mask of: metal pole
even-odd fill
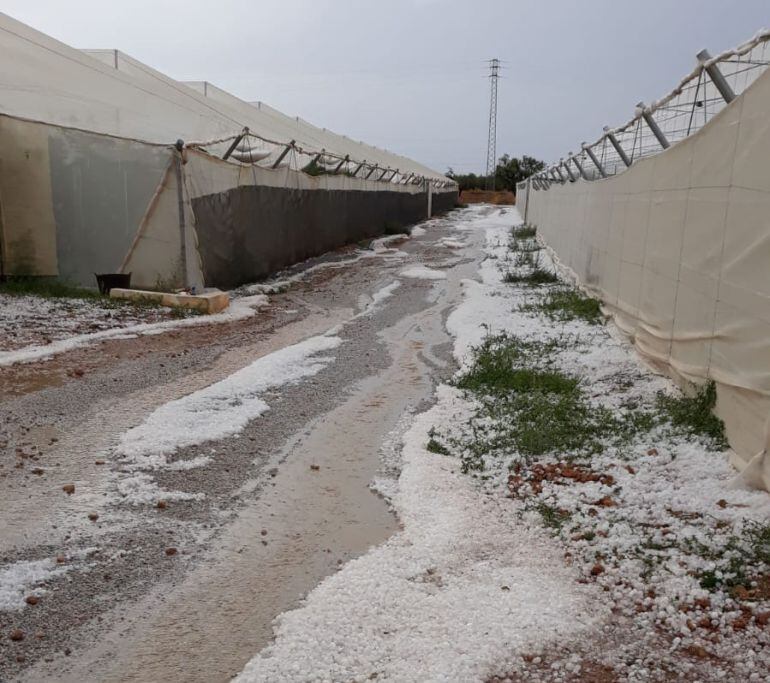
[[[526,197],[524,211],[524,222],[527,223],[529,202],[530,196],[531,180],[528,178],[526,182]]]
[[[234,140],[223,156],[223,160],[227,160],[235,149],[249,131],[248,127],[243,129],[243,130]]]
[[[568,163],[564,162],[563,158],[560,162],[563,166],[566,171],[568,175],[570,183],[571,182],[575,182],[576,180],[570,167]]]
[[[590,146],[583,144],[583,149],[597,168],[604,179],[607,175],[602,165],[597,158],[594,153]]]
[[[295,140],[292,140],[285,148],[270,168],[276,169],[278,166],[293,147],[295,143]]]
[[[555,165],[554,168],[555,173],[558,175],[560,184],[561,183],[565,183],[565,179],[564,176],[561,171],[560,165]]]
[[[339,172],[343,165],[349,161],[349,155],[346,155],[335,168],[333,172],[335,175]]]
[[[378,165],[376,163],[371,169],[368,174],[363,178],[366,180],[368,180],[371,175],[378,169]]]
[[[378,182],[383,180],[385,176],[390,170],[391,169],[385,169],[382,174],[377,180]]]
[[[642,102],[638,102],[637,107],[641,109],[641,114],[650,129],[664,150],[670,147],[670,143],[669,142],[653,117],[650,109]]]
[[[632,163],[624,150],[617,139],[614,133],[608,126],[604,126],[604,130],[608,139],[619,156],[626,166],[626,167],[630,167]]]
[[[705,64],[712,59],[708,49],[702,49],[696,56],[698,60],[704,67],[715,86],[727,104],[731,102],[737,97],[716,63]]]
[[[567,159],[573,161],[583,179],[587,180],[589,179],[581,164],[578,160],[576,156],[575,156],[570,153],[570,157]]]
[[[177,153],[175,167],[177,187],[178,215],[180,238],[180,265],[182,273],[183,285],[186,289],[188,285],[186,242],[186,227],[182,168],[183,164],[182,152],[184,147],[184,143],[181,139],[176,142],[175,146]]]
[[[353,172],[351,176],[356,177],[358,173],[364,166],[366,162],[364,161],[360,163],[359,164]]]

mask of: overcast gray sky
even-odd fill
[[[386,0],[133,0],[113,3],[102,0],[0,0],[1,10],[75,47],[118,48],[177,79],[208,80],[246,100],[262,100],[288,114],[420,160],[438,170],[484,171],[489,99],[485,60],[496,56],[505,62],[499,88],[498,153],[529,154],[550,161],[577,147],[580,141],[597,139],[604,124],[621,124],[631,117],[636,101],[654,99],[669,91],[694,64],[694,54],[706,46],[715,54],[744,41],[770,22],[770,0]]]

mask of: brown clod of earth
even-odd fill
[[[170,557],[176,555],[178,551],[175,547],[170,547],[165,549],[165,554]]]
[[[34,595],[30,595],[25,598],[25,602],[29,605],[33,606],[38,604],[39,600],[40,599],[36,596]]]
[[[616,506],[614,499],[608,495],[603,497],[592,503],[592,505],[600,507],[612,507]]]
[[[166,509],[167,507],[167,502],[163,500],[159,500],[156,505],[157,508],[160,509]]]
[[[73,494],[75,490],[75,485],[71,483],[70,483],[63,485],[62,490],[69,495]]]
[[[311,464],[310,467],[311,470],[316,471],[320,470],[320,466],[316,464]]]
[[[88,514],[88,519],[93,522],[99,519],[99,515],[96,513],[93,512]]]
[[[18,642],[24,640],[26,634],[20,629],[14,629],[9,633],[9,637],[11,641]]]
[[[588,467],[563,462],[544,465],[536,464],[532,467],[527,477],[523,476],[520,468],[514,469],[514,473],[509,475],[507,485],[512,495],[517,495],[526,482],[536,496],[543,491],[543,481],[558,482],[565,479],[574,481],[578,483],[587,483],[596,482],[612,487],[615,483],[615,479],[612,475],[595,472]]]
[[[688,655],[696,658],[703,659],[709,658],[711,656],[709,652],[703,647],[696,644],[692,644],[683,649],[683,652]]]

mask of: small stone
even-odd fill
[[[654,456],[658,455],[658,451],[655,447],[648,449],[646,453],[647,453],[648,456]]]
[[[754,618],[757,625],[763,627],[767,626],[770,621],[770,611],[767,611],[756,614]]]
[[[163,500],[159,500],[156,505],[157,508],[160,509],[166,509],[167,507],[167,502]]]
[[[732,626],[734,630],[742,630],[746,628],[751,618],[751,612],[744,612],[741,616],[732,621]]]
[[[750,599],[751,596],[749,591],[746,587],[741,585],[736,585],[732,590],[732,594],[735,599],[744,601]]]
[[[726,500],[725,499],[721,499],[716,502],[717,506],[723,509],[727,507],[728,504]]]
[[[633,475],[636,474],[636,471],[634,467],[630,465],[627,465],[626,468],[627,472]]]
[[[40,599],[36,596],[34,595],[30,595],[25,598],[25,602],[29,605],[33,606],[38,604],[39,600]]]
[[[591,504],[600,507],[613,507],[617,505],[610,495],[608,495],[601,498],[593,503]]]
[[[43,475],[45,471],[41,468],[40,467],[36,467],[31,470],[32,473],[39,476],[39,475]]]
[[[88,519],[93,522],[95,522],[97,519],[98,521],[99,516],[97,513],[93,512],[88,514]]]
[[[597,576],[601,574],[605,571],[605,568],[599,563],[597,563],[592,567],[591,571],[591,575],[593,576]]]
[[[510,587],[506,585],[502,586],[501,585],[501,590],[506,591],[506,592],[510,591]]]
[[[69,656],[71,653],[71,649],[69,648],[65,648],[64,651],[65,656]]]
[[[35,633],[35,638],[39,640],[41,640],[45,638],[45,633],[41,631],[39,631]]]
[[[16,662],[21,663],[27,662],[26,661],[26,657],[23,655],[17,655],[16,658]]]
[[[177,549],[174,547],[169,547],[165,549],[165,552],[166,556],[173,556],[177,554]]]
[[[262,536],[266,536],[268,533],[269,532],[265,529],[262,529],[260,533],[261,533]]]
[[[707,650],[701,646],[696,644],[692,644],[685,648],[684,647],[684,652],[689,655],[697,658],[704,659],[709,657],[709,654]]]
[[[85,373],[84,369],[80,368],[76,368],[72,370],[72,376],[80,378],[81,376],[82,378]]]
[[[10,632],[9,637],[11,641],[18,642],[24,640],[25,636],[24,632],[20,629],[15,629]]]
[[[101,459],[97,459],[96,461],[95,459],[95,464],[100,466],[105,464],[105,460]]]
[[[316,471],[320,470],[320,466],[316,464],[311,464],[310,467],[311,470]]]
[[[62,490],[69,495],[73,494],[75,490],[75,485],[71,483],[70,483],[63,485]]]
[[[66,557],[62,555],[58,555],[56,558],[57,565],[58,564],[62,564],[67,562]]]

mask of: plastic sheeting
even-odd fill
[[[261,103],[249,104],[208,83],[181,84],[114,49],[80,52],[0,13],[0,262],[4,275],[57,276],[78,284],[93,284],[93,272],[132,272],[134,285],[167,288],[187,285],[233,283],[381,231],[386,223],[417,221],[429,215],[432,201],[439,210],[452,207],[457,186],[441,174],[400,156],[291,118]],[[242,137],[237,148],[242,159],[256,146],[260,164],[243,165],[219,159],[246,127],[253,135]],[[315,177],[300,171],[313,159],[329,173]],[[174,143],[181,138],[187,145],[182,166]],[[346,174],[365,160],[369,166],[357,178]],[[227,229],[211,224],[220,215],[230,219]],[[384,168],[398,169],[402,175],[384,177]],[[210,219],[200,224],[193,208]],[[250,243],[251,252],[232,246]],[[229,258],[238,268],[227,272]],[[288,143],[296,142],[284,159]],[[226,202],[229,214],[217,202]]]
[[[182,167],[187,283],[230,287],[260,278],[288,265],[351,242],[381,234],[388,223],[410,224],[429,217],[428,195],[426,186],[398,186],[339,175],[312,176],[286,168],[271,169],[233,164],[192,149],[184,151],[185,162]],[[175,172],[168,172],[162,179],[157,195],[144,217],[121,271],[133,273],[132,280],[140,285],[152,287],[158,284],[184,284],[181,267],[182,244],[179,223],[178,188]],[[436,212],[450,209],[457,198],[454,189],[434,194]]]
[[[770,176],[767,170],[770,148],[770,70],[697,133],[656,156],[642,159],[625,172],[609,179],[552,185],[547,192],[530,187],[517,203],[526,207],[526,217],[587,289],[600,298],[643,355],[659,367],[687,381],[699,383],[712,378],[717,384],[717,413],[724,419],[735,463],[748,484],[770,490],[770,459],[768,455],[770,400]]]
[[[209,85],[204,93],[176,81],[116,50],[98,50],[87,53],[72,48],[0,13],[0,53],[3,57],[0,73],[0,111],[11,116],[110,135],[161,144],[172,144],[180,138],[188,142],[206,142],[238,134],[247,126],[256,134],[282,144],[295,140],[302,146],[318,152],[322,150],[391,168],[441,181],[447,181],[445,176],[409,159],[360,143],[281,114],[275,110],[253,106]]]

